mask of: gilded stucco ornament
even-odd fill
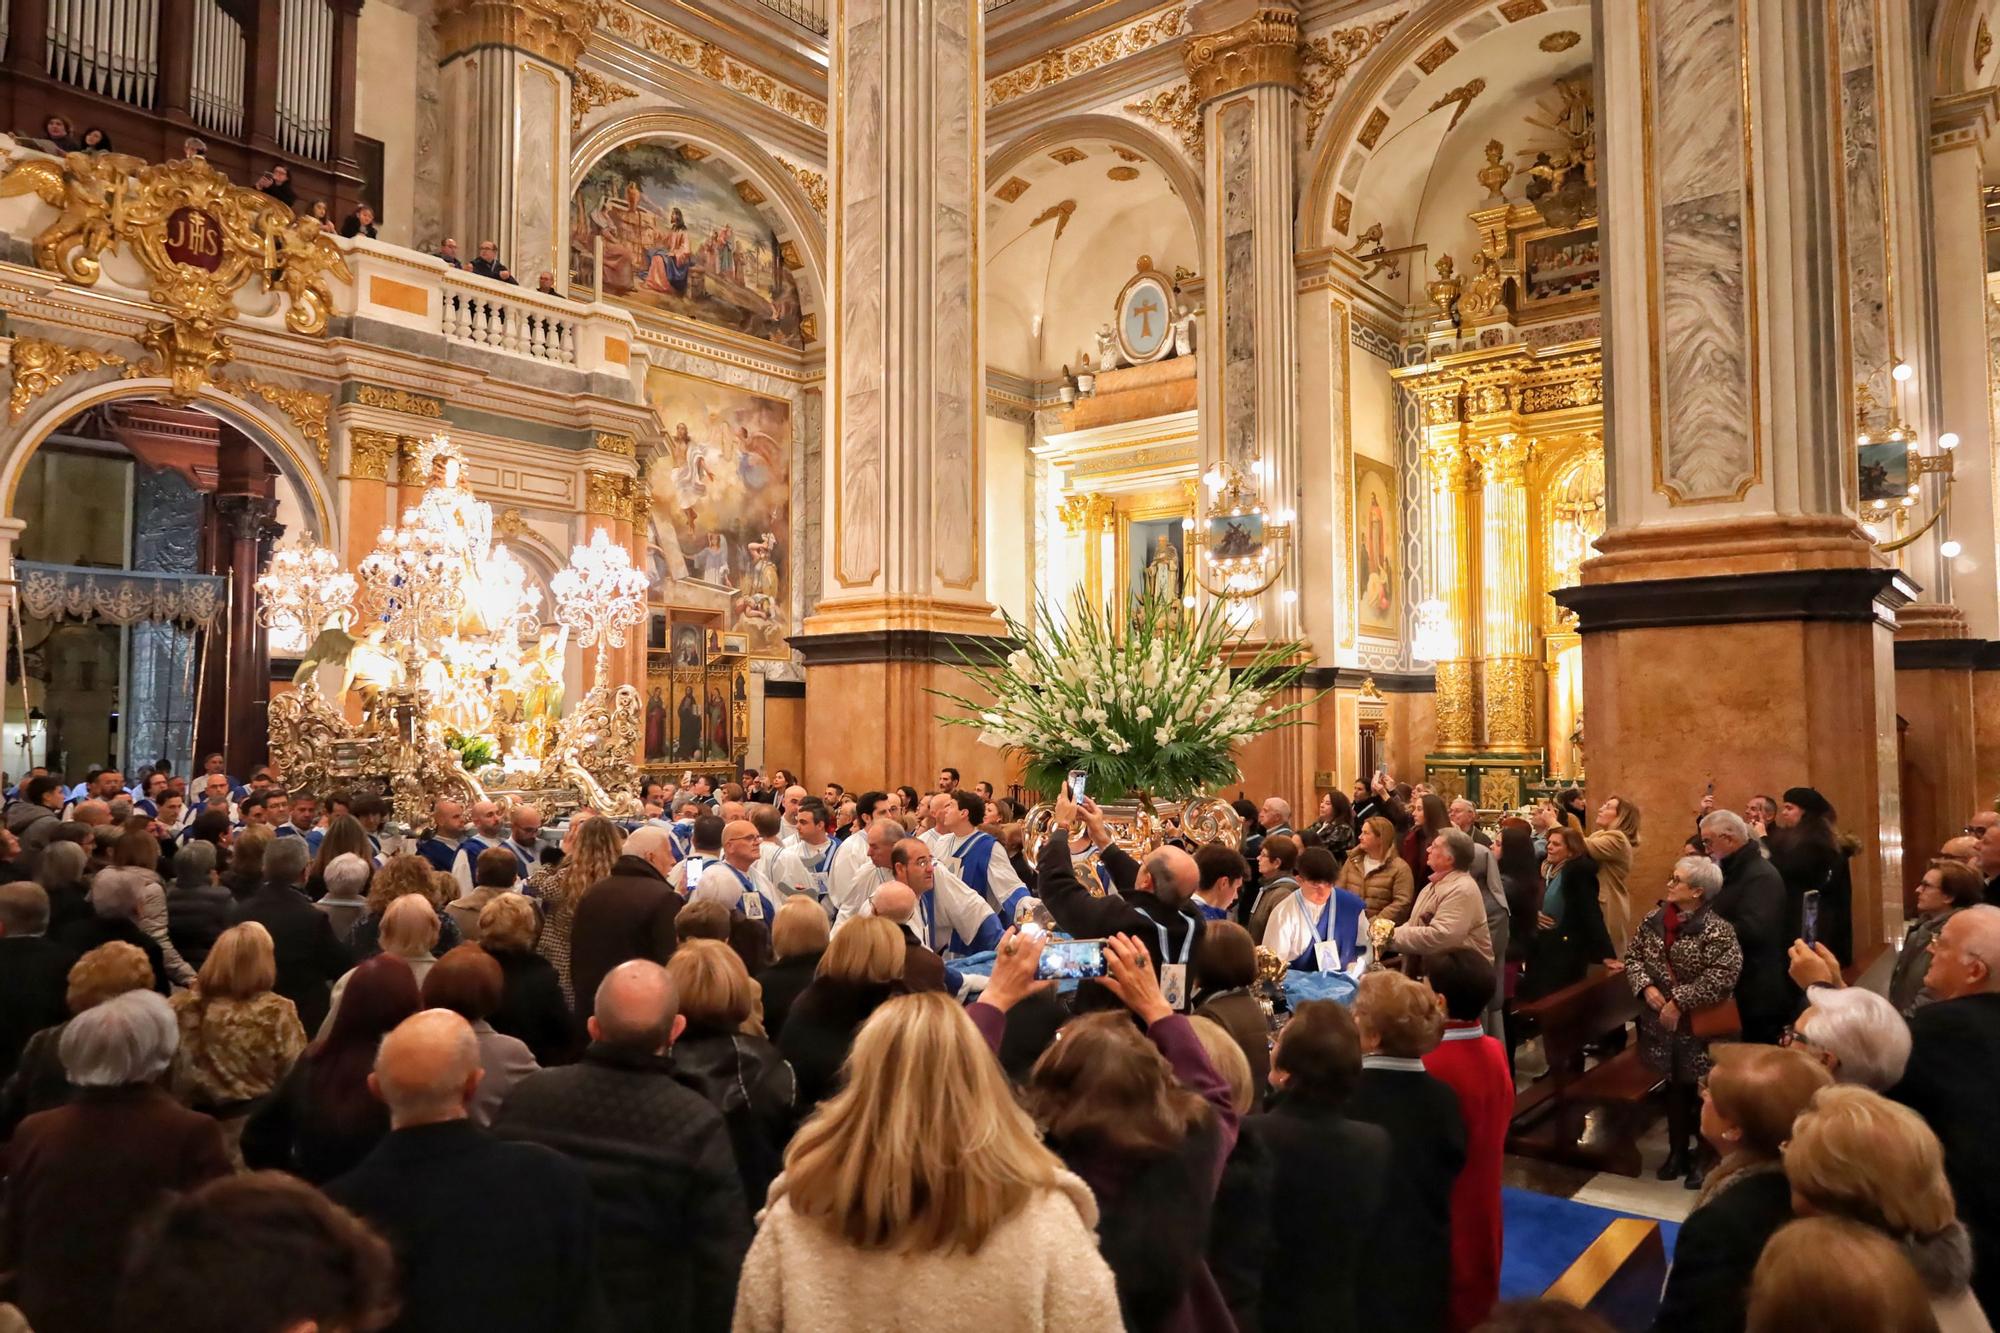
[[[1294,9],[1266,8],[1257,10],[1249,19],[1219,32],[1190,34],[1183,49],[1184,67],[1201,103],[1255,84],[1280,84],[1297,88],[1300,83],[1300,49],[1299,16]]]
[[[19,337],[14,340],[10,353],[12,388],[10,396],[10,419],[17,419],[33,401],[72,375],[125,364],[125,359],[117,354],[81,347],[72,347],[35,337]]]

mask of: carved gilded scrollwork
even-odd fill
[[[1105,493],[1093,493],[1067,496],[1062,502],[1058,512],[1067,532],[1073,536],[1088,531],[1102,532],[1109,527],[1115,514],[1115,502]]]
[[[619,519],[630,517],[629,492],[627,486],[628,478],[620,474],[588,470],[585,474],[585,501],[584,510],[588,514]]]
[[[1201,103],[1254,84],[1275,83],[1296,87],[1300,84],[1299,15],[1295,9],[1266,8],[1257,10],[1250,18],[1222,32],[1190,35],[1183,49],[1184,66]]]
[[[575,0],[543,0],[587,14],[589,22],[664,59],[768,107],[789,118],[821,131],[827,127],[827,103],[775,78],[772,74],[738,60],[714,44],[656,20],[623,0],[597,0],[587,6]]]
[[[829,189],[826,175],[807,167],[780,157],[781,162],[794,177],[814,209],[823,218],[827,215],[829,204]]]
[[[315,449],[320,463],[327,464],[330,454],[329,416],[331,395],[303,388],[293,388],[256,380],[222,382],[220,386],[262,398],[286,414],[300,433]]]
[[[580,128],[585,118],[593,111],[638,96],[635,91],[613,80],[605,78],[587,69],[578,69],[574,72],[571,94],[571,123],[573,132]]]
[[[1470,749],[1477,743],[1477,734],[1472,665],[1468,660],[1438,661],[1435,670],[1435,718],[1437,739],[1441,748]]]
[[[1203,160],[1203,132],[1200,114],[1201,97],[1191,83],[1183,82],[1161,90],[1133,103],[1125,104],[1124,110],[1175,134],[1188,157],[1197,164]]]
[[[1335,31],[1306,41],[1300,49],[1300,69],[1306,113],[1306,142],[1310,145],[1349,72],[1357,62],[1369,54],[1407,14],[1400,13],[1375,22]]]
[[[1533,743],[1533,691],[1535,664],[1532,658],[1511,655],[1487,657],[1483,663],[1486,740],[1490,747],[1506,749],[1525,749]]]
[[[443,0],[437,7],[436,28],[440,62],[482,46],[499,46],[529,52],[569,72],[574,70],[594,24],[589,8],[572,0]]]
[[[444,412],[444,402],[438,398],[412,393],[403,389],[394,389],[362,383],[355,389],[355,400],[359,405],[433,419],[442,419]]]
[[[539,774],[538,785],[551,788],[574,784],[582,791],[585,804],[612,818],[638,814],[636,762],[643,733],[643,704],[635,688],[623,684],[613,691],[600,681],[561,722]]]
[[[118,354],[90,348],[73,347],[34,337],[19,337],[14,340],[10,354],[12,389],[10,396],[10,419],[19,417],[31,402],[72,375],[125,364],[125,359]]]
[[[354,426],[348,430],[348,477],[359,480],[387,481],[401,445],[401,437],[394,433]]]
[[[1526,485],[1528,463],[1532,450],[1532,440],[1524,435],[1509,433],[1489,437],[1481,441],[1474,451],[1484,480],[1506,486],[1521,487]]]
[[[636,442],[633,435],[615,432],[599,431],[594,433],[592,442],[593,450],[626,458],[636,458]]]

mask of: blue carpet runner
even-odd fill
[[[1504,1245],[1500,1295],[1502,1300],[1538,1298],[1597,1239],[1614,1219],[1634,1215],[1510,1187],[1503,1189]],[[1659,1221],[1666,1253],[1671,1258],[1679,1224]]]

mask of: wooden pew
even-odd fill
[[[1531,1021],[1541,1036],[1551,1072],[1518,1095],[1506,1149],[1509,1153],[1636,1177],[1642,1165],[1636,1139],[1655,1114],[1649,1099],[1661,1079],[1640,1060],[1636,1041],[1614,1056],[1586,1069],[1581,1058],[1585,1047],[1619,1030],[1639,1012],[1624,974],[1595,969],[1585,979],[1537,1000],[1515,1003],[1516,1016]],[[1585,1119],[1593,1109],[1599,1113],[1594,1128]]]

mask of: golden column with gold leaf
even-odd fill
[[[1535,686],[1532,541],[1527,469],[1532,442],[1510,427],[1481,438],[1474,447],[1483,483],[1481,498],[1481,673],[1485,746],[1491,750],[1524,751],[1534,747]]]
[[[396,514],[391,501],[389,480],[399,454],[401,438],[396,432],[357,426],[348,428],[346,462],[340,477],[344,503],[346,544],[345,565],[354,569],[374,548],[383,528],[392,524]]]
[[[1426,527],[1430,544],[1433,591],[1444,607],[1447,651],[1435,661],[1437,749],[1444,752],[1469,752],[1479,745],[1475,668],[1480,642],[1480,470],[1462,421],[1464,384],[1455,378],[1424,383],[1417,390],[1424,421],[1421,451],[1427,484]]]
[[[1058,512],[1066,532],[1078,542],[1082,558],[1083,584],[1086,597],[1094,605],[1103,603],[1105,585],[1103,548],[1105,536],[1110,532],[1115,521],[1116,505],[1109,495],[1093,492],[1068,496],[1062,502]]]
[[[585,521],[578,537],[579,543],[589,543],[597,531],[603,531],[632,558],[635,567],[646,569],[644,545],[634,545],[635,495],[642,492],[642,482],[628,470],[615,470],[594,457],[583,472]],[[629,637],[625,650],[608,650],[607,667],[613,687],[629,684],[637,687],[643,679],[643,652],[647,634],[643,625]]]

